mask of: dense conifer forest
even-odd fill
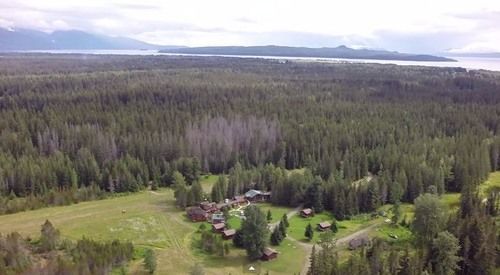
[[[423,253],[405,253],[407,275],[426,271],[444,275],[457,269],[454,265],[442,266],[432,257],[444,257],[441,244],[448,245],[459,253],[461,274],[489,274],[498,263],[498,231],[493,217],[498,215],[498,193],[492,193],[486,205],[477,196],[477,186],[493,171],[500,169],[500,74],[486,71],[469,71],[458,68],[411,67],[367,64],[332,64],[214,57],[43,55],[5,55],[0,58],[0,213],[9,213],[51,205],[66,204],[105,197],[112,193],[134,192],[150,187],[173,186],[178,207],[193,205],[203,199],[198,177],[205,173],[228,174],[215,184],[210,197],[216,202],[237,195],[252,188],[271,191],[271,203],[289,206],[305,205],[318,211],[329,210],[341,221],[361,212],[370,212],[387,203],[413,202],[438,208],[432,197],[448,192],[462,192],[460,212],[434,232],[421,234]],[[376,243],[370,250],[352,258],[344,271],[354,274],[396,274],[381,268],[383,261],[399,262],[396,269],[401,270],[399,253],[384,248],[384,243]],[[312,274],[338,274],[336,258],[326,240],[318,253],[325,262],[314,259]],[[305,168],[305,173],[288,173],[289,169]]]

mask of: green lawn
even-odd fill
[[[496,171],[498,172],[494,172],[490,173],[488,178],[484,183],[480,185],[479,190],[481,196],[486,197],[489,189],[494,188],[500,189],[500,171]]]
[[[258,203],[259,208],[267,215],[268,210],[271,210],[272,218],[271,224],[280,221],[283,215],[293,210],[293,208],[277,206],[274,206],[269,203]]]
[[[372,236],[380,238],[394,244],[404,244],[413,240],[413,235],[410,229],[399,225],[394,225],[389,223],[385,223],[378,227],[372,232]]]
[[[208,194],[210,194],[212,189],[212,186],[215,184],[219,177],[219,175],[215,175],[209,174],[211,175],[202,175],[200,178],[200,183],[204,192]]]
[[[310,242],[318,242],[320,233],[316,228],[318,223],[325,221],[331,222],[334,218],[332,214],[327,211],[321,212],[323,213],[318,213],[312,217],[304,218],[299,215],[296,215],[289,220],[290,225],[287,232],[290,236],[296,240],[302,241],[304,242],[308,242],[304,235],[306,226],[310,223],[313,227],[315,229],[314,234],[313,240]]]
[[[291,274],[298,273],[301,269],[305,261],[305,250],[295,242],[289,240],[285,240],[278,246],[273,246],[273,248],[279,252],[278,258],[268,262],[259,261],[253,262],[249,261],[246,255],[246,251],[242,249],[237,248],[232,245],[232,240],[224,241],[231,243],[231,249],[229,254],[223,257],[215,255],[210,255],[199,248],[199,242],[202,235],[198,232],[193,235],[192,247],[191,248],[197,260],[203,264],[208,271],[213,271],[217,274],[239,274],[243,273],[243,269],[251,265],[258,267],[263,271],[268,271],[272,274]]]
[[[84,237],[100,240],[109,240],[116,239],[132,241],[137,248],[151,247],[155,249],[158,261],[158,274],[177,274],[189,269],[194,258],[188,247],[190,234],[194,229],[194,225],[185,219],[184,212],[173,206],[173,195],[171,190],[163,189],[155,192],[146,191],[125,196],[96,201],[84,202],[68,206],[52,207],[8,215],[0,216],[0,233],[4,234],[13,231],[17,231],[23,235],[38,238],[41,224],[48,219],[60,230],[62,237],[75,240]],[[142,270],[142,265],[139,261],[132,264],[132,271]]]
[[[23,235],[38,238],[41,225],[47,218],[59,229],[63,237],[75,240],[84,237],[100,240],[109,240],[116,239],[132,241],[138,250],[138,254],[146,247],[154,248],[157,258],[157,274],[187,274],[191,266],[200,261],[205,267],[206,274],[241,274],[245,264],[249,263],[244,250],[234,249],[228,257],[223,258],[206,255],[201,251],[194,249],[193,239],[200,224],[190,222],[186,217],[185,212],[174,207],[173,192],[169,189],[161,189],[154,192],[148,191],[102,200],[86,202],[67,206],[52,207],[8,215],[0,216],[0,235],[16,231]],[[266,263],[257,263],[273,274],[292,274],[299,271],[305,259],[305,251],[300,247],[294,250],[290,241],[285,241],[282,245],[276,248],[281,253],[277,260]],[[142,260],[138,259],[129,265],[130,274],[144,274]],[[287,209],[263,204],[262,208],[269,209],[277,216]],[[238,228],[240,222],[238,218],[234,217],[228,221],[233,228]],[[217,176],[210,176],[204,183],[209,184]]]
[[[315,215],[314,217],[304,218],[300,216],[295,216],[290,219],[290,226],[288,229],[288,234],[293,238],[304,242],[308,242],[304,235],[306,226],[310,223],[315,230],[314,236],[312,242],[318,242],[321,231],[317,230],[317,224],[324,221],[332,222],[334,218],[332,214],[327,211],[323,212]],[[376,222],[380,222],[380,218],[373,219],[367,214],[361,214],[353,217],[349,220],[337,221],[338,231],[335,235],[336,238],[341,238],[357,231]]]

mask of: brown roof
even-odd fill
[[[276,254],[279,253],[275,250],[269,247],[267,247],[263,250],[263,254],[266,256],[271,256],[272,254]]]
[[[225,223],[216,223],[218,224],[214,224],[212,225],[215,230],[219,230],[224,228],[225,227]]]
[[[302,213],[307,215],[312,214],[312,209],[310,208],[306,208],[302,210],[301,209],[301,213]]]
[[[188,215],[206,215],[206,212],[202,209],[199,207],[192,207],[188,209],[187,210]]]
[[[331,227],[331,224],[328,222],[322,222],[318,224],[321,228],[327,228]]]
[[[224,236],[229,236],[227,237],[235,235],[236,231],[235,229],[226,229],[228,230],[224,230],[223,233]]]

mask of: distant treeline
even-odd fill
[[[68,194],[57,201],[70,202],[99,197],[101,192],[133,192],[151,186],[167,186],[173,183],[173,173],[178,170],[185,178],[188,185],[192,184],[201,172],[228,173],[238,162],[243,168],[261,167],[269,163],[285,169],[309,167],[314,177],[330,183],[325,188],[340,196],[325,198],[325,205],[336,205],[337,201],[362,196],[354,193],[349,183],[369,175],[377,176],[367,187],[367,194],[376,192],[375,200],[361,208],[371,208],[390,199],[396,189],[402,201],[412,201],[433,185],[438,193],[461,190],[464,182],[478,183],[485,179],[488,173],[499,168],[500,142],[500,75],[484,71],[467,71],[456,68],[409,67],[389,65],[293,63],[282,64],[272,60],[202,57],[152,57],[57,55],[5,55],[0,61],[0,193],[4,198],[27,197],[42,205],[54,203],[52,192]],[[286,195],[278,203],[285,204],[293,197]],[[25,204],[12,206],[20,209],[33,207]],[[277,183],[272,189],[286,188]],[[16,212],[5,208],[2,212]]]

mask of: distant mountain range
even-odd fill
[[[165,53],[192,54],[223,55],[262,56],[297,57],[335,58],[358,59],[398,60],[407,61],[457,61],[446,57],[421,54],[415,54],[401,53],[393,51],[362,49],[353,49],[345,46],[341,46],[333,48],[317,48],[297,47],[277,46],[272,45],[268,46],[252,46],[248,47],[240,46],[202,47],[169,48],[160,50],[160,52]]]
[[[50,33],[27,29],[20,29],[10,30],[0,28],[0,51],[52,50],[159,50],[164,53],[193,54],[226,55],[299,57],[334,58],[361,59],[399,60],[416,61],[456,61],[449,58],[438,56],[419,54],[400,53],[394,51],[363,49],[354,49],[343,46],[332,48],[314,48],[298,47],[276,46],[254,46],[248,47],[238,46],[204,47],[164,46],[156,45],[133,39],[124,37],[115,37],[93,34],[78,30],[58,31]]]
[[[46,50],[100,50],[104,49],[115,50],[134,50],[145,49],[150,50],[163,49],[171,47],[181,47],[179,46],[164,46],[154,45],[130,38],[120,37],[115,37],[92,34],[86,32],[74,30],[64,31],[57,31],[49,33],[26,29],[9,30],[0,28],[0,51]]]

